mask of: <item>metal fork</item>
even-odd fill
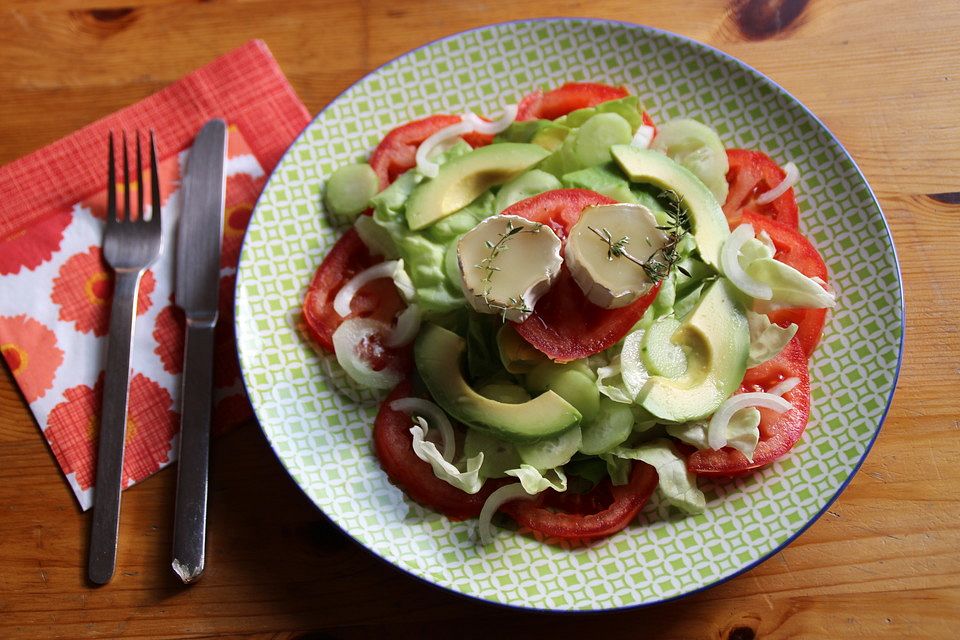
[[[115,572],[122,476],[126,430],[131,358],[139,284],[143,273],[160,255],[162,246],[161,225],[161,203],[158,166],[153,130],[149,133],[150,149],[150,178],[152,205],[149,218],[145,215],[143,174],[140,133],[136,132],[137,216],[131,209],[131,194],[126,131],[122,134],[124,194],[122,215],[117,216],[117,197],[113,132],[109,135],[107,219],[103,242],[103,255],[115,275],[100,426],[94,509],[88,563],[88,574],[91,581],[98,584],[106,584]]]

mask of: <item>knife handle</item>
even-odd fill
[[[204,570],[208,485],[210,429],[215,318],[211,321],[187,320],[182,386],[180,445],[174,528],[172,568],[185,584],[198,580]]]

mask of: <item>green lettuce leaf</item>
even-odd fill
[[[631,404],[634,399],[627,390],[622,377],[620,361],[620,355],[615,355],[608,365],[601,366],[596,369],[597,375],[596,385],[600,393],[605,396],[616,402],[627,404]]]
[[[789,307],[820,308],[833,308],[836,303],[834,294],[828,291],[820,284],[792,267],[772,258],[761,258],[750,263],[745,270],[750,277],[771,287],[773,291],[773,295],[769,303]]]
[[[475,382],[504,372],[496,340],[496,333],[500,325],[498,317],[487,314],[469,312],[466,339],[467,368],[471,381]]]
[[[434,443],[426,440],[427,423],[422,417],[413,418],[418,424],[411,427],[410,431],[413,437],[413,449],[418,458],[430,464],[436,477],[469,494],[477,494],[485,481],[478,474],[483,463],[484,454],[481,452],[465,461],[463,471],[444,459]]]
[[[445,267],[445,259],[449,245],[455,242],[459,235],[472,227],[492,211],[493,196],[488,192],[463,209],[421,231],[410,231],[405,218],[405,204],[412,191],[424,179],[417,169],[411,169],[400,176],[386,189],[370,199],[374,210],[373,221],[379,228],[379,233],[367,228],[363,233],[367,236],[376,236],[376,243],[404,260],[405,268],[416,291],[416,301],[426,315],[435,315],[458,309],[465,304],[459,283]],[[465,142],[459,141],[437,159],[440,164],[469,152],[471,148]]]
[[[764,230],[757,237],[749,240],[741,247],[739,261],[746,273],[752,278],[771,287],[774,296],[768,301],[760,301],[758,309],[767,306],[818,308],[831,308],[835,306],[835,295],[815,280],[809,278],[791,266],[774,259],[775,248],[769,236]]]
[[[553,489],[559,492],[567,491],[567,478],[562,468],[548,469],[542,473],[532,466],[527,464],[521,464],[519,468],[507,470],[505,474],[518,478],[524,490],[529,494],[534,495],[549,489]]]
[[[595,115],[603,113],[614,113],[621,116],[630,124],[634,134],[642,123],[642,115],[643,107],[637,96],[631,95],[620,99],[605,101],[594,106],[573,111],[553,121],[572,129],[578,128]]]
[[[728,424],[726,433],[727,445],[739,450],[751,463],[759,440],[759,425],[761,418],[760,412],[754,407],[748,407],[733,414]],[[708,422],[693,422],[676,425],[668,425],[666,428],[668,435],[676,438],[701,450],[709,449],[707,437]]]
[[[629,483],[629,476],[632,465],[632,461],[628,459],[619,457],[611,453],[601,455],[600,458],[604,460],[607,466],[607,471],[610,477],[612,485],[621,486]]]
[[[789,342],[798,330],[797,324],[791,324],[787,327],[781,327],[772,323],[766,315],[755,313],[747,310],[747,317],[750,334],[750,343],[747,368],[757,366],[776,357]]]
[[[639,200],[630,188],[630,184],[625,178],[614,163],[607,163],[564,174],[561,179],[562,185],[566,188],[575,188],[591,190],[623,203],[639,204]]]

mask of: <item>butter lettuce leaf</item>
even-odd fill
[[[762,258],[751,262],[745,270],[750,277],[771,287],[773,295],[769,303],[790,307],[817,308],[833,308],[836,303],[834,294],[826,289],[820,284],[792,267],[772,258]]]
[[[466,459],[462,470],[444,459],[434,443],[425,439],[427,428],[427,423],[423,418],[417,417],[415,425],[410,428],[413,439],[412,448],[417,457],[431,465],[435,476],[453,486],[469,494],[477,494],[485,481],[480,476],[480,469],[483,463],[484,456],[482,452],[471,458]]]
[[[740,250],[739,262],[749,277],[771,287],[773,296],[769,301],[759,301],[759,308],[766,306],[817,308],[831,308],[835,306],[835,295],[814,279],[809,278],[791,266],[774,259],[775,248],[770,237],[764,230],[758,236],[745,242]]]
[[[518,478],[524,490],[529,494],[534,495],[551,488],[559,492],[567,491],[567,478],[562,468],[558,467],[541,472],[531,465],[521,464],[519,468],[508,470],[504,473]]]
[[[728,424],[726,433],[727,445],[739,450],[751,463],[759,440],[759,425],[761,418],[760,412],[754,407],[749,407],[734,413]],[[701,450],[710,449],[707,438],[708,422],[700,421],[682,424],[666,426],[667,434]]]
[[[405,205],[413,190],[424,178],[417,169],[411,169],[398,177],[391,185],[370,200],[374,211],[372,218],[378,230],[364,228],[361,237],[371,237],[385,255],[402,258],[407,272],[416,291],[416,300],[425,314],[432,315],[460,309],[465,303],[458,279],[444,266],[448,247],[455,242],[459,236],[485,217],[493,213],[493,195],[487,191],[469,205],[423,230],[410,231],[405,218]],[[463,141],[459,141],[437,159],[440,164],[469,152],[472,148]]]
[[[747,317],[750,334],[750,343],[747,367],[755,367],[776,357],[795,335],[798,329],[797,324],[791,324],[786,328],[772,323],[766,315],[747,311]]]

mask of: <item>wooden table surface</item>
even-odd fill
[[[546,15],[607,17],[654,25],[712,44],[769,74],[818,114],[850,151],[876,191],[894,233],[903,271],[907,306],[907,349],[896,396],[881,436],[859,474],[827,514],[784,551],[745,575],[689,599],[636,611],[595,616],[564,617],[513,612],[458,597],[417,581],[374,558],[330,526],[286,476],[256,426],[249,425],[215,443],[208,568],[201,584],[181,587],[168,570],[175,471],[171,468],[125,493],[118,575],[109,586],[93,590],[84,581],[88,514],[81,514],[7,371],[0,375],[0,637],[167,637],[242,636],[346,638],[441,635],[462,638],[500,634],[556,635],[615,632],[666,638],[843,637],[957,637],[960,615],[960,339],[957,326],[960,219],[960,7],[955,0],[932,0],[921,4],[890,0],[748,0],[744,1],[524,0],[434,4],[399,0],[340,0],[322,3],[263,1],[199,3],[170,0],[51,0],[41,3],[5,0],[0,13],[0,164],[14,159],[159,89],[225,51],[255,37],[264,39],[312,113],[372,68],[428,40],[489,22]]]

